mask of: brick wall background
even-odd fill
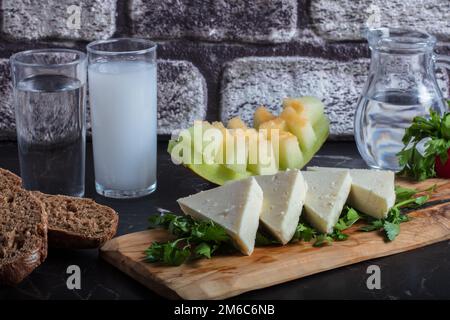
[[[187,126],[196,118],[227,121],[232,116],[239,115],[250,121],[253,110],[258,104],[264,104],[277,111],[282,98],[289,95],[315,95],[325,100],[332,125],[332,138],[352,138],[354,108],[367,74],[369,50],[359,30],[374,13],[379,24],[421,29],[435,34],[439,40],[437,52],[450,55],[450,0],[249,0],[1,0],[0,56],[0,139],[15,139],[15,133],[8,59],[13,52],[29,49],[51,47],[74,48],[85,51],[86,44],[91,40],[125,36],[150,38],[158,43],[159,68],[158,73],[158,102],[159,134],[168,134],[174,129]],[[67,9],[73,5],[80,7],[80,29],[67,23],[73,12]],[[442,70],[439,74],[439,83],[445,94],[449,91],[448,73]]]

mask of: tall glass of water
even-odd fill
[[[64,49],[44,49],[27,51],[16,53],[10,58],[12,73],[17,135],[20,165],[20,169],[24,188],[31,190],[37,190],[51,194],[63,194],[73,196],[83,196],[85,183],[85,108],[86,74],[86,55],[79,51]]]
[[[153,42],[143,39],[121,38],[91,42],[87,47],[89,63],[88,67],[89,99],[91,111],[96,189],[98,193],[106,197],[119,198],[132,198],[144,196],[153,192],[156,188],[157,124],[157,81],[156,46]]]

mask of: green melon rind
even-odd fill
[[[316,138],[317,138],[316,142],[312,147],[311,149],[305,152],[303,152],[304,159],[304,163],[300,169],[307,165],[308,163],[319,150],[326,141],[329,135],[329,127],[330,123],[327,117],[326,116],[322,116],[316,123],[313,127],[316,134]]]
[[[198,175],[206,180],[218,185],[222,185],[229,181],[240,180],[252,176],[252,173],[247,171],[245,172],[239,173],[229,169],[224,166],[220,164],[215,164],[205,165],[207,164],[193,165],[186,165],[187,169],[188,168]]]
[[[228,181],[237,180],[243,179],[251,176],[253,174],[247,171],[243,172],[237,172],[232,170],[221,164],[182,164],[186,167],[198,175],[206,180],[211,182],[215,184],[222,185]],[[178,142],[175,140],[170,140],[168,146],[167,150],[170,154],[173,148]]]

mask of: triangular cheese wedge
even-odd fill
[[[255,178],[263,191],[264,197],[263,208],[261,213],[260,220],[272,235],[278,239],[283,244],[288,243],[294,235],[302,210],[304,202],[306,196],[307,186],[303,178],[302,173],[298,170],[289,170],[280,172],[274,175],[256,176]]]
[[[226,184],[220,187],[205,191],[183,198],[176,200],[184,213],[196,219],[209,219],[225,228],[227,232],[235,242],[236,246],[243,254],[250,255],[253,251],[255,243],[256,233],[258,228],[260,215],[263,204],[263,192],[254,178],[244,179]]]
[[[351,179],[350,174],[346,171],[333,172],[323,171],[308,171],[302,173],[307,183],[308,189],[304,205],[305,211],[305,215],[308,221],[319,231],[323,233],[331,233],[338,220],[350,192],[351,184]]]
[[[352,178],[352,188],[347,202],[351,206],[360,211],[375,218],[380,219],[386,217],[390,208],[395,205],[395,173],[392,171],[377,170],[361,169],[332,168],[324,167],[309,167],[308,170],[319,171],[319,170],[336,171],[348,170]]]

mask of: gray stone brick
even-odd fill
[[[297,0],[255,0],[251,1],[231,0],[223,0],[219,1],[213,0],[204,1],[196,0],[131,0],[129,5],[133,34],[140,36],[163,39],[172,38],[181,38],[185,37],[213,41],[220,41],[224,40],[252,42],[271,42],[276,43],[290,41],[296,33],[297,17]]]
[[[116,0],[43,0],[39,1],[25,0],[2,0],[3,22],[3,31],[8,37],[16,39],[28,39],[33,40],[50,38],[80,40],[92,40],[110,38],[116,30]],[[69,19],[73,13],[67,9],[72,5],[81,7],[80,23],[79,28]]]
[[[312,0],[310,9],[311,13],[313,27],[319,35],[329,40],[358,40],[362,38],[361,29],[368,23],[369,25],[411,28],[418,30],[425,30],[443,39],[450,39],[450,25],[449,20],[450,4],[450,0],[431,0],[427,1],[419,0],[411,0],[407,1],[403,0],[342,0],[338,1],[332,0]]]
[[[192,125],[193,121],[199,119],[205,119],[207,106],[207,91],[205,79],[197,68],[191,63],[187,61],[161,60],[158,63],[158,134],[169,134],[178,129],[183,129]]]
[[[207,95],[206,82],[199,70],[191,63],[187,61],[158,60],[158,134],[170,134],[176,130],[189,127],[195,119],[205,119],[207,106]],[[16,135],[15,128],[14,111],[12,97],[12,88],[10,76],[9,59],[0,59],[0,140],[11,139],[15,139]],[[89,115],[87,111],[88,126],[88,132],[90,132]]]
[[[221,112],[220,116],[222,121],[226,121],[235,116],[239,116],[249,124],[252,124],[254,110],[260,105],[264,105],[277,114],[281,111],[281,103],[283,98],[293,96],[313,95],[319,97],[326,105],[326,112],[331,121],[331,138],[353,138],[353,119],[357,100],[362,91],[368,73],[368,59],[353,60],[345,62],[329,60],[319,58],[299,57],[248,57],[235,60],[227,64],[224,73],[222,84]],[[439,83],[447,96],[448,86],[441,72]]]
[[[10,74],[9,59],[0,59],[0,140],[5,140],[14,139],[16,135],[15,128],[15,120],[14,110],[12,106],[13,104],[12,86]]]

